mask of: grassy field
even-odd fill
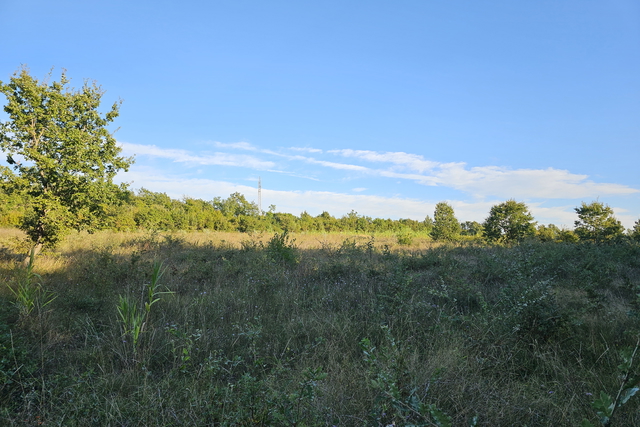
[[[55,250],[42,252],[29,272],[22,259],[29,248],[17,230],[0,231],[0,424],[27,426],[236,426],[386,426],[390,425],[463,426],[579,426],[584,418],[600,426],[593,403],[603,392],[615,398],[627,371],[638,372],[637,357],[625,365],[622,350],[634,350],[640,329],[640,246],[629,243],[608,246],[531,242],[512,247],[476,245],[438,245],[417,237],[401,246],[395,236],[241,234],[237,233],[104,233],[71,235]],[[610,425],[625,426],[640,425],[640,399],[637,395],[616,410]]]

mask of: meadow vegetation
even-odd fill
[[[4,108],[8,120],[0,124],[0,147],[7,161],[0,169],[0,227],[12,227],[0,232],[0,425],[209,426],[501,426],[640,425],[638,368],[640,297],[640,221],[626,231],[609,206],[597,201],[578,207],[574,231],[536,223],[526,204],[512,200],[493,206],[484,222],[459,222],[450,203],[437,203],[433,219],[376,219],[351,212],[343,216],[279,213],[273,204],[266,213],[239,193],[210,201],[188,198],[178,201],[163,194],[112,183],[115,174],[131,165],[106,127],[119,115],[119,102],[102,114],[99,108],[103,91],[94,81],[74,90],[63,72],[59,81],[36,80],[24,66],[0,87],[8,102]]]
[[[370,234],[263,232],[123,232],[71,233],[54,248],[45,249],[30,268],[23,262],[31,244],[19,230],[7,229],[0,234],[0,425],[222,426],[249,425],[332,426],[517,426],[640,425],[640,408],[637,390],[640,289],[640,246],[636,240],[564,242],[530,239],[508,244],[489,244],[476,240],[439,243],[422,234],[411,234],[403,241],[395,232]]]

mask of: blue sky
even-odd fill
[[[627,228],[640,217],[640,2],[622,0],[600,1],[321,1],[76,1],[0,0],[3,35],[0,80],[5,81],[24,63],[37,78],[44,78],[52,67],[55,79],[64,67],[76,88],[86,79],[96,80],[105,90],[104,106],[122,98],[121,114],[113,129],[126,155],[136,155],[136,165],[117,179],[177,198],[188,196],[208,200],[237,191],[256,201],[258,177],[262,180],[262,208],[274,204],[280,212],[343,215],[353,210],[373,217],[422,219],[433,212],[436,202],[449,201],[460,220],[484,221],[491,206],[511,198],[526,202],[538,222],[573,227],[574,207],[597,199],[611,206]]]

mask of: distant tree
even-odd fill
[[[629,230],[629,236],[633,239],[637,241],[640,241],[640,219],[634,223],[634,227],[633,228]]]
[[[29,202],[20,194],[16,193],[8,194],[0,188],[0,227],[16,227],[20,225],[25,212],[25,205]]]
[[[141,187],[133,200],[136,207],[133,216],[137,228],[152,230],[170,230],[175,229],[173,210],[175,206],[172,199],[165,193],[154,192]]]
[[[282,232],[283,231],[296,232],[300,231],[300,227],[298,218],[294,215],[289,213],[275,213],[274,218],[275,224],[277,225],[278,231]]]
[[[428,214],[423,221],[423,226],[426,233],[430,235],[434,225],[434,221]]]
[[[615,217],[613,211],[609,206],[599,202],[593,202],[589,204],[582,202],[581,206],[574,208],[577,214],[579,219],[574,222],[575,226],[575,232],[581,240],[598,242],[602,242],[611,240],[622,235],[624,231],[624,227]]]
[[[445,202],[441,202],[436,205],[434,213],[434,223],[430,234],[434,240],[447,241],[453,241],[458,239],[460,235],[461,229],[460,223],[458,221],[455,216],[453,207]]]
[[[314,217],[304,210],[300,215],[299,219],[301,231],[317,231],[319,230],[317,222]]]
[[[409,229],[413,232],[417,232],[423,230],[424,226],[422,222],[413,219],[407,218],[401,218],[394,222],[396,223],[394,228],[396,231],[400,231]]]
[[[315,217],[321,232],[322,231],[326,232],[339,231],[340,229],[340,225],[335,217],[331,216],[327,211],[323,211],[322,213]]]
[[[69,81],[64,71],[59,82],[48,83],[48,78],[41,82],[32,77],[27,68],[22,68],[11,77],[9,83],[0,82],[0,92],[6,96],[8,103],[4,108],[9,120],[0,124],[0,148],[4,151],[9,167],[2,167],[1,174],[2,185],[8,192],[19,192],[28,196],[29,203],[19,226],[29,237],[37,248],[43,244],[55,244],[68,230],[75,229],[93,230],[100,226],[107,216],[105,207],[118,201],[118,194],[124,189],[113,184],[112,180],[119,170],[127,170],[134,159],[118,156],[121,150],[106,127],[119,115],[119,103],[115,103],[103,116],[98,110],[104,92],[94,83],[86,82],[79,91],[67,89]]]
[[[490,241],[511,242],[520,241],[535,234],[535,224],[526,204],[512,200],[493,206],[488,217],[483,224],[485,238]]]
[[[461,224],[461,235],[466,236],[481,236],[483,231],[482,225],[476,221],[466,221]]]
[[[553,224],[545,225],[542,224],[537,227],[536,233],[536,237],[541,241],[546,242],[553,242],[559,240],[559,238],[561,231],[557,226]]]
[[[355,231],[356,229],[359,216],[355,210],[351,210],[349,213],[341,217],[339,221],[340,225],[342,231]]]
[[[226,200],[219,197],[215,197],[211,204],[220,211],[227,217],[252,216],[257,216],[259,213],[259,208],[255,202],[248,202],[245,197],[245,196],[238,192],[237,192],[230,195]]]
[[[569,243],[575,243],[579,241],[579,237],[577,236],[573,230],[569,230],[562,228],[558,236],[558,240],[562,242]]]
[[[394,231],[395,227],[394,221],[390,219],[376,218],[372,220],[371,230],[375,232],[385,232]]]
[[[136,198],[137,201],[147,206],[158,205],[168,209],[170,209],[172,204],[172,199],[165,193],[159,192],[155,192],[148,190],[144,188],[139,188]]]
[[[234,218],[234,221],[236,226],[236,230],[244,233],[248,232],[257,231],[261,231],[264,227],[264,223],[261,222],[258,216],[252,215],[241,215]]]

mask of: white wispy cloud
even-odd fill
[[[587,175],[574,174],[566,170],[554,169],[519,169],[513,170],[508,168],[493,166],[467,168],[465,163],[442,164],[433,174],[433,182],[437,185],[450,187],[480,197],[495,196],[505,198],[533,198],[556,199],[560,198],[577,199],[596,197],[603,195],[627,195],[638,193],[639,190],[624,185],[609,183],[597,183],[589,180]]]
[[[594,182],[586,175],[574,174],[566,170],[549,168],[545,169],[512,169],[498,166],[468,167],[465,162],[443,163],[427,160],[423,156],[401,152],[379,152],[360,150],[343,149],[327,151],[330,153],[376,163],[387,163],[396,167],[384,169],[360,168],[352,167],[352,170],[366,171],[372,174],[392,178],[406,179],[425,185],[448,187],[471,194],[475,197],[534,198],[569,198],[576,199],[609,195],[628,195],[640,192],[640,190],[619,184]],[[417,173],[400,173],[397,168],[413,171]],[[325,166],[336,167],[332,164]]]
[[[220,148],[227,148],[244,150],[251,151],[256,151],[259,149],[258,148],[249,143],[245,142],[228,143],[224,143],[216,141],[215,142],[214,140],[213,145]]]
[[[379,152],[364,150],[340,149],[342,150],[330,150],[329,153],[336,154],[346,157],[356,158],[372,162],[386,163],[390,163],[397,166],[421,173],[439,166],[440,163],[424,159],[424,156],[402,152]]]
[[[307,162],[335,169],[344,170],[356,171],[363,172],[368,172],[372,171],[369,168],[358,165],[349,164],[333,162],[314,159],[305,157],[304,160]],[[302,156],[298,156],[301,158],[302,160]]]
[[[314,148],[304,147],[289,147],[288,149],[290,150],[297,151],[313,153],[318,154],[323,152],[323,150]]]
[[[245,167],[264,170],[275,167],[275,162],[262,160],[254,156],[223,153],[218,152],[209,154],[194,154],[188,151],[179,149],[167,149],[158,147],[154,145],[133,144],[124,142],[120,142],[123,152],[127,155],[143,155],[168,159],[174,162],[195,164],[202,165],[215,165],[224,166]]]

